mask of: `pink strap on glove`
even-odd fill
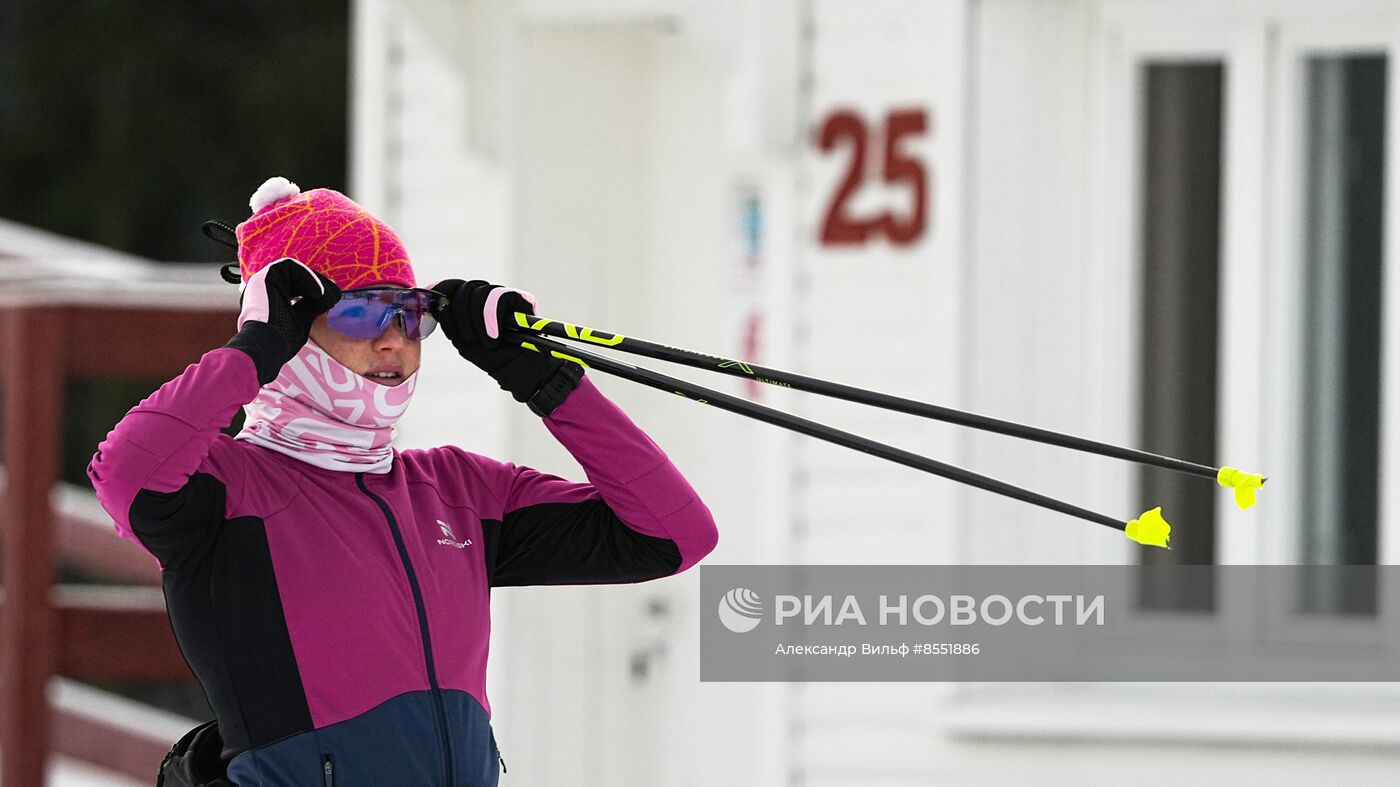
[[[314,282],[320,296],[325,294],[325,288],[318,274],[301,262],[290,258],[286,258],[271,265],[267,265],[251,276],[240,288],[241,308],[236,328],[240,331],[248,320],[270,323],[271,307],[270,298],[275,296],[269,293],[266,280],[276,266],[291,263],[304,270],[306,275],[300,283],[304,287],[307,280]]]
[[[536,298],[529,292],[513,288],[497,286],[488,293],[484,308],[484,325],[488,336],[493,339],[501,338],[498,322],[497,305],[502,296],[510,292],[514,292],[520,295],[531,304],[533,310],[538,310],[538,303]]]

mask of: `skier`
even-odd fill
[[[236,228],[243,293],[237,333],[129,411],[101,443],[87,470],[100,500],[123,536],[133,539],[159,560],[171,623],[183,653],[204,690],[218,722],[190,732],[162,768],[166,784],[307,785],[495,785],[503,765],[491,724],[485,685],[492,587],[641,582],[683,572],[711,551],[719,538],[711,513],[659,447],[591,383],[579,364],[526,349],[504,338],[500,323],[518,310],[534,314],[532,295],[478,281],[447,280],[421,290],[400,240],[389,227],[342,194],[272,178],[250,200],[252,216]],[[457,351],[530,409],[581,465],[590,483],[579,483],[449,446],[401,451],[393,446],[394,425],[414,393],[422,341],[439,323]],[[236,438],[221,433],[241,406],[247,419]]]

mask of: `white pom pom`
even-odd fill
[[[287,198],[296,196],[301,193],[299,187],[294,183],[283,177],[278,176],[270,178],[261,185],[250,198],[249,205],[254,214],[267,206]]]

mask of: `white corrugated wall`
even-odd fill
[[[356,0],[354,191],[400,227],[424,279],[463,274],[524,286],[540,296],[544,313],[712,352],[741,355],[749,322],[760,314],[759,362],[1071,432],[1130,441],[1123,386],[1101,335],[1104,288],[1104,54],[1113,44],[1102,10],[1154,5],[1083,0],[777,0],[773,2]],[[1181,783],[1381,783],[1396,763],[1386,747],[1392,703],[1334,687],[1301,687],[1269,696],[1237,687],[699,683],[695,575],[631,587],[514,589],[496,596],[490,691],[510,785],[829,785]],[[1056,515],[608,378],[598,383],[661,444],[703,493],[722,526],[715,563],[890,563],[1099,562],[1123,558],[1121,540]],[[847,106],[871,120],[908,105],[927,109],[931,131],[910,145],[932,175],[929,229],[908,249],[874,241],[857,251],[821,247],[813,240],[847,155],[816,151],[809,136],[832,111]],[[1123,507],[1127,475],[1110,464],[779,390],[763,389],[763,402],[1106,511]],[[423,386],[403,430],[406,443],[450,442],[573,477],[582,475],[538,423],[439,343],[427,354]],[[880,185],[880,139],[870,145],[870,181],[852,204],[864,211],[905,205],[906,192]],[[740,218],[755,203],[763,221],[757,273],[746,273]],[[706,385],[743,393],[737,381],[682,373]],[[1268,3],[1237,3],[1242,15]]]

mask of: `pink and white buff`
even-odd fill
[[[417,371],[395,386],[382,385],[343,366],[310,339],[296,355],[284,365],[275,381],[261,388],[253,401],[245,406],[245,425],[236,437],[326,469],[353,472],[389,473],[393,459],[392,448],[396,420],[406,411],[416,385]]]

